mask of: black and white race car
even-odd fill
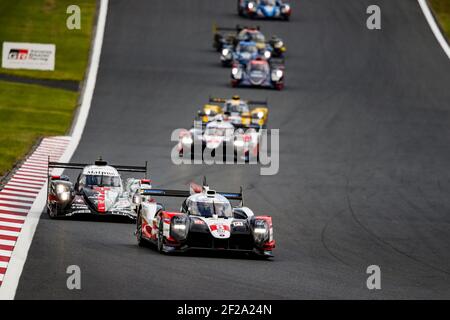
[[[124,187],[119,171],[128,172],[139,172],[147,174],[147,165],[143,166],[121,166],[123,165],[112,166],[108,165],[106,161],[98,160],[91,164],[48,162],[48,168],[75,169],[82,170],[75,183],[71,182],[68,176],[64,175],[54,175],[48,174],[47,209],[50,218],[54,218],[64,216],[70,216],[78,214],[113,215],[130,217],[132,219],[136,219],[136,203],[133,202],[134,196],[138,190],[135,189],[131,190],[130,187],[135,185],[129,183]],[[147,187],[151,187],[148,179],[141,179],[142,188]]]
[[[238,193],[217,192],[209,188],[204,180],[203,186],[191,184],[190,191],[159,189],[149,189],[141,190],[142,200],[138,212],[136,235],[139,246],[149,242],[155,244],[158,251],[166,253],[184,251],[193,249],[208,250],[229,250],[256,254],[265,257],[272,257],[272,251],[276,245],[273,236],[272,218],[268,216],[256,216],[250,208],[243,206],[242,190]],[[154,201],[153,197],[185,197],[179,212],[168,211],[160,204]],[[240,205],[232,207],[230,200],[236,200],[241,201]]]

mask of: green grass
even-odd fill
[[[0,0],[0,44],[5,41],[16,42],[51,43],[56,45],[55,71],[13,70],[0,68],[0,73],[5,73],[36,78],[71,80],[79,81],[83,79],[84,73],[87,65],[92,28],[96,4],[96,0]],[[81,30],[69,30],[66,26],[66,21],[69,16],[66,12],[67,7],[73,4],[78,5],[81,10]]]
[[[440,24],[442,28],[446,34],[448,40],[449,39],[450,41],[450,0],[429,0],[429,2],[438,19]]]
[[[0,175],[10,169],[13,164],[24,156],[39,137],[43,136],[64,135],[71,122],[74,111],[76,106],[78,93],[60,89],[48,88],[36,85],[10,83],[0,80]]]

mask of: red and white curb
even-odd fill
[[[47,162],[50,156],[50,161],[59,161],[70,141],[70,137],[52,137],[48,138],[44,138],[36,149],[19,168],[0,192],[0,287],[7,276],[8,266],[17,241],[21,234],[22,228],[27,218],[28,214],[40,191],[44,186],[47,180]]]

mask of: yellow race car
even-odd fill
[[[229,121],[237,128],[253,128],[257,129],[266,128],[268,117],[268,101],[262,101],[244,100],[236,95],[230,99],[210,97],[208,103],[204,105],[202,110],[198,112],[198,117],[204,125],[214,120],[219,116],[225,121]]]

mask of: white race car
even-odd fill
[[[147,173],[147,165],[143,166],[109,166],[106,161],[99,160],[92,164],[66,163],[48,162],[48,169],[52,168],[75,169],[82,170],[75,183],[71,182],[68,176],[63,175],[58,176],[48,174],[48,184],[47,211],[51,219],[62,216],[70,216],[78,214],[112,215],[125,216],[135,220],[136,217],[135,204],[132,199],[137,189],[130,189],[131,183],[124,187],[119,171]],[[140,187],[150,187],[148,179],[139,179]]]
[[[252,210],[247,207],[243,206],[242,189],[239,193],[217,192],[209,188],[204,180],[203,187],[192,183],[190,191],[159,189],[149,189],[141,190],[142,202],[138,212],[137,227],[135,232],[139,245],[143,245],[147,242],[154,243],[159,251],[165,253],[195,249],[210,250],[227,250],[253,253],[265,257],[272,257],[272,251],[276,245],[273,236],[272,218],[268,216],[255,216]],[[152,197],[181,197],[185,198],[181,206],[180,212],[166,211],[162,205],[155,202]],[[236,200],[241,201],[240,205],[232,207],[230,200]]]

